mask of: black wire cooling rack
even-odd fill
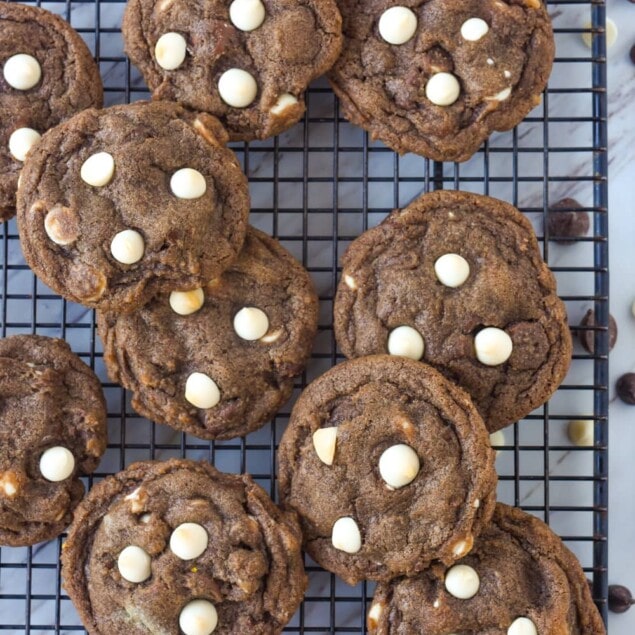
[[[311,272],[321,298],[320,328],[311,363],[294,393],[339,360],[332,329],[332,302],[337,282],[339,259],[349,241],[380,220],[393,208],[404,205],[421,192],[440,188],[468,190],[493,195],[518,205],[534,223],[546,260],[558,278],[559,292],[567,304],[571,325],[576,325],[588,307],[596,311],[595,354],[589,355],[576,345],[571,373],[549,403],[506,431],[496,464],[500,475],[499,500],[519,506],[549,522],[581,560],[605,620],[607,604],[608,454],[608,341],[607,140],[605,6],[600,0],[572,0],[548,4],[555,26],[558,57],[542,105],[512,132],[494,135],[473,159],[464,164],[438,164],[413,156],[399,157],[341,118],[337,101],[323,80],[310,88],[305,120],[275,140],[234,146],[250,181],[253,204],[251,223],[279,238]],[[247,471],[275,498],[275,449],[288,420],[291,403],[268,425],[245,438],[211,444],[148,422],[133,413],[127,392],[107,380],[93,312],[61,299],[39,282],[24,263],[14,220],[1,227],[2,334],[35,333],[66,338],[74,349],[101,376],[109,409],[109,444],[104,460],[87,485],[137,460],[183,456],[207,459],[228,473]],[[64,538],[30,548],[0,550],[0,631],[13,633],[80,632],[84,630],[60,583],[59,557]],[[36,3],[63,16],[82,34],[100,63],[108,106],[149,96],[142,81],[123,54],[120,26],[125,2],[114,0]],[[371,583],[350,587],[306,559],[311,583],[304,602],[285,633],[366,633],[365,614],[373,592]],[[544,219],[549,206],[566,196],[575,196],[594,219],[589,235],[568,245],[554,244],[545,233]],[[565,430],[570,418],[595,421],[595,445],[590,448],[572,447]],[[584,30],[593,35],[591,51],[580,42]]]

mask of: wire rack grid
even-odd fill
[[[233,145],[250,180],[253,224],[277,237],[311,272],[321,299],[320,327],[312,359],[291,400],[270,424],[244,438],[211,444],[151,423],[133,413],[127,392],[107,379],[93,312],[63,300],[38,281],[23,261],[15,221],[2,225],[0,245],[2,335],[34,333],[65,338],[102,379],[109,412],[109,446],[98,471],[87,481],[87,485],[138,460],[179,456],[208,459],[224,472],[250,472],[275,499],[276,493],[275,450],[298,392],[309,382],[340,360],[332,330],[332,305],[342,252],[357,235],[424,191],[441,188],[466,190],[493,195],[516,204],[533,222],[546,260],[554,271],[573,326],[589,307],[595,310],[595,355],[576,347],[571,372],[550,402],[504,432],[498,456],[499,500],[517,505],[547,521],[577,555],[592,583],[594,598],[607,621],[608,478],[608,297],[607,144],[605,6],[601,0],[572,0],[548,4],[556,32],[557,56],[551,81],[540,106],[512,132],[495,134],[467,164],[440,164],[410,155],[400,157],[341,118],[337,101],[323,79],[309,89],[304,121],[278,138],[258,143]],[[85,632],[60,582],[61,538],[32,548],[0,550],[0,631],[18,634]],[[36,2],[40,6],[62,15],[80,32],[98,60],[105,86],[107,106],[148,97],[143,81],[124,55],[119,25],[125,4],[122,0],[81,0],[77,2]],[[366,633],[365,614],[373,592],[372,583],[350,587],[306,559],[311,582],[304,603],[284,632],[291,633]],[[566,246],[550,242],[544,221],[549,206],[564,196],[575,196],[593,217],[591,234]],[[566,435],[566,424],[571,418],[594,420],[595,442],[592,448],[573,447]],[[591,52],[580,44],[582,32],[592,34]],[[571,326],[575,336],[583,327]]]

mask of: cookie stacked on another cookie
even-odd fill
[[[421,196],[403,210],[395,210],[384,222],[352,241],[343,258],[343,270],[334,307],[334,324],[337,341],[347,358],[386,352],[428,362],[469,393],[491,433],[521,418],[547,401],[563,380],[571,362],[572,344],[565,307],[556,294],[556,280],[542,259],[535,234],[528,220],[513,206],[493,198],[463,192],[439,191]]]
[[[83,40],[65,20],[43,9],[10,2],[0,2],[0,136],[0,221],[7,220],[15,214],[17,185],[21,167],[28,153],[46,131],[78,112],[89,107],[101,107],[103,96],[102,84],[98,68]]]

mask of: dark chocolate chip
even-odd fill
[[[586,329],[579,332],[579,338],[580,342],[587,352],[594,354],[594,343],[595,331],[591,329]],[[609,352],[614,348],[617,339],[618,331],[617,324],[613,316],[609,314],[609,325],[608,329],[609,333]],[[593,309],[589,309],[583,318],[580,324],[581,327],[595,327],[595,318]]]
[[[564,198],[550,207],[547,218],[547,225],[549,233],[549,239],[561,243],[570,243],[569,238],[576,238],[584,236],[588,233],[590,225],[590,220],[588,212],[583,210],[581,205],[575,200],[571,198]]]
[[[609,585],[608,604],[611,611],[615,613],[623,613],[629,610],[635,601],[633,599],[631,592],[627,587],[620,585]]]
[[[619,378],[616,385],[617,395],[622,401],[630,405],[635,405],[635,373],[626,373]]]
[[[633,45],[630,50],[630,56],[631,60],[635,65],[635,45]],[[635,2],[635,0],[630,0],[633,2]]]

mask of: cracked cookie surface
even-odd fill
[[[463,192],[440,191],[421,196],[403,210],[396,210],[385,221],[353,241],[342,259],[343,269],[334,307],[334,326],[339,346],[347,357],[389,352],[413,356],[435,367],[469,393],[491,433],[523,417],[547,401],[565,377],[570,364],[572,348],[565,307],[556,294],[556,281],[541,257],[536,237],[528,220],[514,207],[496,199]]]
[[[243,243],[249,209],[248,183],[233,152],[223,146],[227,136],[217,120],[209,115],[193,113],[174,103],[141,103],[83,112],[46,134],[25,162],[18,198],[18,226],[26,262],[47,285],[67,299],[104,310],[129,311],[147,302],[157,292],[192,288],[219,276],[235,259]]]
[[[305,111],[304,92],[310,82],[328,70],[338,57],[342,44],[341,19],[335,0],[195,0],[130,0],[122,23],[126,52],[141,71],[155,98],[178,101],[194,109],[208,112],[218,117],[235,140],[263,139],[280,133],[298,121]]]
[[[523,511],[498,503],[491,522],[476,540],[472,551],[460,563],[473,571],[468,573],[477,581],[467,594],[467,588],[448,581],[449,572],[445,567],[435,564],[427,571],[409,579],[401,578],[378,586],[368,614],[368,627],[371,635],[409,635],[416,633],[443,635],[450,633],[500,635],[511,633],[550,635],[565,633],[573,635],[603,635],[606,631],[590,593],[585,575],[577,559],[545,523]],[[452,595],[467,595],[474,592],[473,596],[468,598]]]
[[[21,546],[30,545],[56,537],[71,523],[73,511],[85,493],[80,477],[94,472],[106,448],[106,407],[100,383],[93,371],[78,358],[64,341],[35,335],[17,335],[0,340],[0,399],[2,406],[0,421],[0,545]]]
[[[82,38],[61,18],[41,8],[0,1],[0,115],[0,220],[7,220],[15,214],[17,184],[23,161],[23,153],[28,150],[40,135],[77,112],[90,107],[101,107],[103,94],[98,68]],[[20,134],[20,130],[33,132]]]
[[[550,73],[554,56],[554,43],[551,22],[541,0],[407,0],[398,7],[387,0],[337,0],[344,20],[345,47],[329,75],[332,86],[341,101],[345,116],[400,153],[413,152],[438,161],[466,161],[493,131],[510,129],[517,124],[537,105]]]
[[[245,434],[263,425],[291,395],[294,377],[301,373],[311,350],[317,327],[317,298],[309,274],[276,240],[250,227],[242,250],[236,263],[221,276],[204,287],[186,294],[162,294],[137,311],[126,315],[98,313],[99,332],[104,344],[104,358],[110,377],[134,392],[132,405],[140,414],[202,438],[230,438]]]
[[[223,474],[207,463],[176,459],[165,461],[139,462],[95,485],[78,509],[62,554],[63,583],[90,635],[176,635],[181,632],[214,633],[218,635],[275,635],[280,633],[301,602],[307,583],[302,560],[300,531],[295,514],[281,511],[249,475]],[[198,630],[187,629],[198,623]]]
[[[467,395],[428,365],[402,358],[376,355],[340,363],[309,385],[303,392],[295,406],[279,448],[279,490],[282,506],[298,511],[307,552],[323,567],[353,585],[362,579],[387,580],[399,575],[412,575],[436,560],[449,564],[470,551],[474,539],[490,519],[495,502],[497,476],[485,426]]]

